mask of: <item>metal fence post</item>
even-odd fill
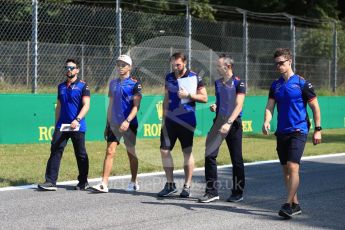
[[[32,86],[32,93],[36,94],[37,92],[37,88],[38,68],[38,0],[32,0],[32,43],[33,47],[32,51],[33,61],[33,67]]]
[[[337,87],[337,23],[334,19],[333,30],[333,75],[334,73],[333,80],[334,78],[333,85],[333,92],[335,92]]]
[[[212,84],[212,63],[213,65],[212,61],[213,55],[213,50],[211,49],[209,51],[210,55],[209,72],[210,76],[209,77],[210,79],[209,86],[213,85]]]
[[[244,76],[246,89],[248,90],[248,80],[249,82],[248,75],[248,30],[247,15],[247,11],[238,8],[237,11],[243,14],[243,53],[244,71]]]
[[[294,73],[296,70],[296,62],[295,64],[296,56],[296,34],[294,22],[294,17],[288,14],[286,14],[284,15],[290,19],[291,41],[292,55],[292,66]]]
[[[27,41],[27,56],[26,71],[26,86],[28,89],[29,85],[30,71],[30,41]]]
[[[191,60],[192,56],[191,51],[191,44],[192,28],[192,24],[191,17],[190,13],[189,0],[186,0],[186,48],[188,59],[187,68],[190,69],[191,67]]]
[[[85,53],[84,55],[85,49],[85,45],[86,44],[82,43],[81,48],[81,79],[84,80],[84,57]]]
[[[115,49],[115,58],[116,58],[121,55],[122,51],[122,11],[120,7],[120,4],[121,0],[116,0],[116,28]]]

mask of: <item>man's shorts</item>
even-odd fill
[[[186,127],[177,123],[169,121],[166,120],[163,127],[162,126],[160,137],[160,148],[164,150],[171,150],[173,149],[177,139],[179,139],[180,143],[181,143],[182,151],[185,153],[191,153],[192,151],[194,133],[195,127],[189,127],[191,126]]]
[[[136,138],[138,125],[131,125],[131,123],[129,127],[126,132],[121,132],[120,133],[119,128],[121,126],[115,125],[108,126],[107,131],[107,142],[117,142],[117,144],[119,144],[122,137],[124,138],[124,142],[126,146],[130,146],[131,147],[136,145]]]
[[[293,132],[295,133],[283,134],[275,134],[276,136],[277,144],[277,148],[276,148],[279,158],[280,162],[282,165],[286,165],[288,161],[292,162],[297,163],[299,164],[304,150],[307,139],[307,134],[303,134],[299,132]]]

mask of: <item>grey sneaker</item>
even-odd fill
[[[50,182],[45,182],[41,184],[38,184],[38,189],[45,191],[56,191],[57,189],[56,185]]]
[[[232,194],[227,200],[227,202],[232,202],[236,203],[242,201],[243,201],[243,195],[241,194]]]
[[[286,219],[290,219],[292,216],[292,209],[290,204],[288,203],[284,203],[286,204],[283,204],[278,214],[280,214],[278,215]]]
[[[213,201],[219,200],[219,196],[218,195],[214,195],[209,193],[205,193],[203,197],[202,195],[202,197],[198,199],[198,202],[203,203],[209,203]]]
[[[77,190],[88,190],[90,187],[88,183],[89,182],[81,183],[79,182],[75,187],[74,189]]]
[[[177,193],[179,191],[176,188],[176,187],[175,183],[166,183],[164,187],[157,195],[159,197],[166,197],[172,195],[173,193]]]
[[[180,197],[183,198],[189,198],[191,196],[190,185],[189,187],[186,185],[184,185],[182,190],[180,194]]]
[[[292,203],[292,207],[291,205],[292,211],[292,217],[294,215],[298,215],[302,213],[302,211],[300,205],[295,203]]]

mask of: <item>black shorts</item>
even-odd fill
[[[171,150],[173,149],[177,139],[179,139],[180,143],[181,143],[182,151],[186,153],[191,153],[192,151],[194,133],[195,127],[186,127],[177,123],[169,121],[165,121],[164,125],[161,130],[160,139],[160,148],[164,150]]]
[[[130,125],[127,131],[121,133],[120,131],[119,133],[119,127],[121,126],[114,125],[110,125],[112,126],[108,126],[107,133],[107,142],[117,142],[117,144],[119,144],[122,137],[124,138],[124,142],[126,146],[135,146],[136,144],[136,138],[138,125]]]
[[[282,165],[286,165],[288,161],[292,162],[297,163],[299,164],[304,150],[307,139],[307,134],[303,134],[299,132],[293,132],[295,133],[285,134],[275,134],[276,136],[277,144],[277,148],[276,148],[279,158],[280,162]]]

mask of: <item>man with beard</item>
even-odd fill
[[[199,76],[186,68],[186,56],[182,53],[176,53],[172,55],[170,60],[172,68],[174,71],[166,75],[165,82],[165,96],[163,102],[163,120],[160,139],[161,144],[160,149],[163,166],[166,175],[167,181],[164,187],[157,195],[159,197],[166,197],[178,192],[174,180],[173,174],[174,166],[171,151],[173,149],[177,139],[180,141],[184,158],[184,163],[185,181],[180,197],[187,198],[191,196],[190,189],[194,167],[194,159],[192,154],[193,138],[196,125],[195,106],[196,102],[207,103],[207,93],[203,82]]]
[[[79,172],[78,180],[79,182],[75,188],[77,190],[85,190],[89,187],[87,179],[89,167],[89,161],[85,146],[85,139],[86,125],[85,118],[90,106],[90,91],[87,83],[80,79],[78,77],[79,70],[77,61],[73,59],[67,59],[65,68],[67,80],[58,85],[58,89],[57,102],[55,112],[55,130],[52,138],[51,147],[51,153],[47,164],[45,178],[45,182],[41,184],[38,184],[38,189],[48,191],[57,191],[56,183],[58,178],[59,169],[62,156],[65,147],[69,139],[71,138],[73,145]],[[63,129],[67,124],[67,129]]]

